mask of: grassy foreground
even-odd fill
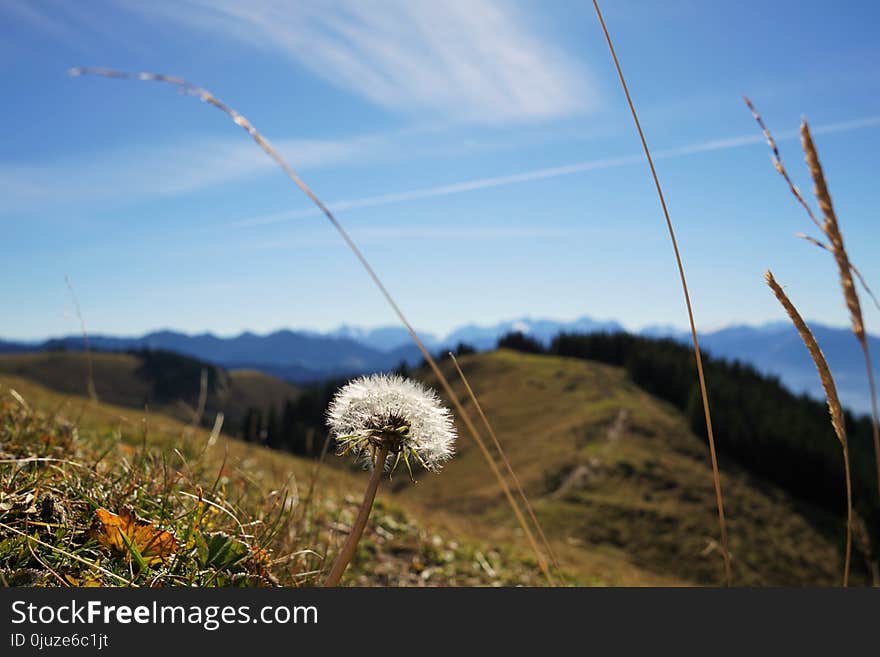
[[[358,500],[347,492],[360,492],[361,476],[327,467],[317,471],[315,464],[194,428],[164,416],[134,416],[131,410],[61,395],[24,380],[4,376],[0,381],[0,584],[52,586],[128,585],[145,586],[304,586],[320,584],[322,571],[353,520]],[[380,498],[359,553],[342,583],[364,585],[526,585],[539,583],[537,568],[525,554],[509,545],[496,546],[426,524],[396,505]]]
[[[318,585],[352,521],[366,476],[330,454],[320,470],[309,460],[219,435],[211,442],[208,431],[166,415],[93,401],[0,373],[0,522],[47,544],[42,546],[0,526],[0,572],[8,584],[23,578],[46,584],[95,581],[103,583]],[[706,443],[693,434],[681,413],[633,384],[622,369],[581,360],[501,351],[464,357],[460,361],[531,500],[562,567],[564,583],[588,585],[654,585],[721,584],[723,573]],[[363,542],[342,584],[377,585],[536,585],[544,582],[508,507],[477,448],[461,433],[457,453],[440,475],[417,474],[415,485],[403,474],[383,484]],[[843,557],[844,519],[812,507],[722,457],[721,464],[736,585],[838,585]],[[153,558],[143,568],[127,544],[103,545],[94,529],[99,508],[120,516],[127,505],[158,531],[170,531],[178,542],[172,559]],[[862,556],[857,551],[852,583],[870,583]],[[445,364],[450,380],[457,381],[450,362]],[[115,371],[120,386],[130,385]]]

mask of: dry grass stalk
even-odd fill
[[[486,446],[485,442],[455,394],[449,382],[428,350],[373,268],[347,232],[329,209],[306,184],[273,146],[256,129],[249,120],[208,91],[181,78],[163,74],[146,72],[132,73],[103,68],[84,68],[71,68],[68,73],[73,76],[94,75],[116,79],[163,82],[177,87],[181,92],[198,98],[228,115],[234,123],[246,131],[257,144],[317,207],[332,225],[361,264],[403,325],[430,367],[481,452],[503,491],[536,557],[539,566],[551,586],[556,583],[531,531],[509,487]]]
[[[88,334],[83,316],[81,312],[81,308],[76,294],[68,276],[65,274],[65,281],[72,299],[77,317],[79,321],[84,343],[84,349],[86,357],[87,369],[87,392],[88,396],[91,401],[98,401],[94,380],[93,367]]]
[[[880,495],[880,423],[878,416],[876,389],[860,302],[853,278],[854,274],[877,305],[877,301],[861,274],[851,263],[847,252],[820,161],[806,121],[802,122],[800,130],[803,148],[814,185],[814,192],[823,215],[823,222],[818,220],[798,189],[793,183],[783,163],[775,140],[750,100],[744,96],[745,102],[759,125],[772,151],[774,166],[787,183],[791,191],[810,219],[828,239],[829,245],[807,235],[800,236],[832,254],[837,264],[845,302],[850,314],[852,330],[862,349],[868,378],[872,410],[872,420],[873,440],[877,475],[878,495]]]
[[[690,326],[706,425],[720,529],[722,553],[725,567],[725,581],[728,586],[732,583],[730,552],[729,551],[720,476],[718,465],[707,390],[693,311],[684,270],[674,230],[653,160],[609,33],[597,1],[593,0],[593,4],[613,60],[646,156],[667,225],[679,273],[687,310]]]
[[[797,187],[793,182],[784,165],[778,147],[774,138],[749,98],[744,96],[743,99],[762,131],[772,153],[772,160],[774,167],[783,178],[797,201],[804,209],[810,220],[825,234],[825,225],[819,221]],[[858,279],[863,288],[871,297],[875,305],[880,309],[880,303],[857,268],[850,262],[850,268],[852,272]],[[803,233],[797,233],[796,236],[809,242],[816,246],[833,254],[832,248],[819,240]]]
[[[449,355],[464,386],[487,432],[490,436],[515,486],[546,551],[558,573],[559,563],[551,547],[544,531],[524,490],[518,477],[512,467],[490,422],[485,414],[479,401],[453,353],[449,351]]]
[[[858,279],[864,291],[869,295],[875,306],[880,310],[880,303],[858,268],[850,262],[850,267],[852,272]],[[831,247],[817,239],[802,233],[797,233],[796,236],[830,253],[832,252]]]
[[[876,587],[880,587],[880,565],[874,557],[871,545],[871,541],[867,526],[864,520],[858,512],[854,512],[853,534],[854,542],[858,547],[862,554],[864,559],[866,568],[871,575],[872,582],[872,586]]]
[[[803,121],[801,127],[802,145],[814,184],[814,192],[824,217],[823,230],[829,241],[832,253],[838,265],[840,279],[846,304],[850,314],[852,330],[861,346],[867,371],[872,407],[872,426],[878,485],[878,494],[880,494],[880,422],[878,422],[878,411],[875,384],[869,349],[860,302],[853,278],[852,269],[842,236],[816,148],[811,136],[807,122]]]
[[[822,229],[830,243],[831,251],[838,265],[844,296],[850,315],[853,332],[861,343],[865,344],[865,332],[861,306],[855,286],[848,257],[819,158],[807,124],[805,120],[801,125],[802,145],[810,172],[814,182],[814,191],[824,218]]]
[[[29,541],[40,545],[47,548],[56,553],[72,559],[113,579],[125,586],[136,587],[137,585],[130,581],[104,568],[99,565],[70,552],[52,545],[19,530],[4,523],[0,523],[0,528],[14,533],[25,538]]]
[[[766,140],[772,152],[772,159],[774,167],[787,183],[791,192],[799,203],[804,209],[811,221],[821,230],[823,226],[816,217],[809,205],[804,199],[799,189],[793,182],[785,167],[775,140],[758,112],[748,97],[743,96],[743,99],[761,129]]]
[[[306,495],[303,499],[303,504],[299,505],[302,509],[300,518],[297,524],[297,534],[303,534],[305,526],[309,518],[310,513],[315,504],[317,485],[322,466],[329,448],[332,436],[329,431],[327,432],[318,458],[315,463],[310,476]],[[314,431],[310,429],[309,438],[313,437]]]
[[[190,422],[184,430],[183,433],[184,438],[191,438],[200,425],[205,412],[208,394],[208,370],[205,368],[201,369],[199,395],[196,407],[192,410],[192,414]],[[206,442],[205,449],[209,446]]]
[[[843,585],[847,587],[850,567],[853,517],[851,479],[848,446],[843,411],[832,375],[824,355],[810,330],[793,304],[768,269],[765,275],[767,283],[788,314],[808,350],[817,370],[825,393],[832,425],[843,450],[847,497],[847,533]]]

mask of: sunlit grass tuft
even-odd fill
[[[293,509],[285,492],[264,498],[252,486],[226,471],[224,463],[215,471],[195,453],[194,442],[170,453],[145,444],[138,447],[121,441],[111,430],[87,440],[72,423],[34,411],[8,394],[0,402],[0,481],[0,577],[5,584],[25,583],[70,586],[98,585],[163,586],[256,586],[277,584],[274,556],[285,547],[276,540],[287,529]],[[294,581],[308,581],[308,559],[301,559],[298,571],[283,574]],[[111,529],[100,521],[121,516],[131,521]]]

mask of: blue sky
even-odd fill
[[[317,194],[333,207],[416,327],[441,333],[465,322],[489,323],[518,316],[614,318],[634,329],[649,324],[686,325],[686,315],[665,224],[591,3],[488,0],[351,2],[187,0],[173,2],[0,0],[0,76],[5,118],[0,127],[0,338],[37,338],[79,331],[64,277],[69,275],[92,333],[135,334],[162,327],[225,335],[284,327],[326,329],[345,323],[372,326],[396,323],[392,313],[329,225],[242,132],[220,113],[163,85],[66,76],[68,67],[85,65],[172,73],[208,88],[247,117],[281,150]],[[812,124],[853,262],[880,288],[875,174],[880,150],[880,5],[867,2],[721,2],[678,0],[606,0],[604,10],[659,168],[683,253],[700,328],[782,319],[761,275],[770,266],[806,316],[837,326],[847,324],[832,258],[793,236],[812,228],[771,166],[766,146],[739,96],[749,93],[778,137],[788,168],[805,193],[811,189],[795,135],[801,115]],[[868,329],[880,322],[880,313],[865,303]]]

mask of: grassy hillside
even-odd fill
[[[461,362],[530,497],[570,583],[607,585],[714,584],[722,582],[722,559],[715,543],[718,526],[705,442],[691,433],[683,414],[634,385],[622,369],[581,360],[501,351],[464,357]],[[379,528],[373,527],[347,581],[363,583],[541,582],[513,516],[481,456],[466,433],[461,433],[458,454],[439,475],[421,473],[415,485],[401,474],[383,486]],[[827,585],[840,583],[844,531],[843,520],[798,501],[778,488],[722,461],[725,499],[736,585]],[[165,454],[177,446],[188,460],[200,453],[207,437],[177,419],[65,395],[20,378],[0,375],[0,385],[17,389],[31,405],[76,421],[79,434],[93,451],[107,444],[118,445],[120,459],[143,440]],[[293,479],[301,501],[308,496],[313,462],[223,437],[198,458],[210,485],[226,454],[226,471],[235,472],[253,488],[238,504],[244,515],[260,517],[262,503]],[[330,456],[319,485],[322,514],[337,514],[353,507],[365,484],[363,475]],[[289,533],[271,548],[275,554],[305,550],[332,555],[331,530],[342,528],[324,515],[317,534]],[[854,583],[867,583],[860,553],[856,551]],[[465,395],[449,363],[444,365],[462,400]],[[313,583],[315,574],[293,579],[289,573],[284,583]],[[432,532],[453,549],[434,550]],[[96,383],[101,396],[101,371],[96,363]],[[436,563],[424,566],[427,552]],[[121,370],[118,360],[109,373]],[[246,389],[259,389],[251,380]]]
[[[201,371],[208,371],[208,393],[205,414],[209,422],[220,410],[225,414],[227,427],[236,429],[247,408],[281,407],[287,399],[296,399],[300,392],[295,386],[253,370],[225,370],[187,357],[165,352],[127,353],[93,352],[91,358],[95,390],[99,400],[115,405],[142,410],[147,406],[153,411],[190,422],[198,405],[201,388]],[[40,352],[24,354],[0,355],[0,373],[18,376],[41,384],[53,390],[73,395],[87,395],[89,364],[84,352]]]
[[[313,585],[321,582],[321,569],[333,555],[354,517],[365,480],[361,474],[325,467],[316,470],[315,463],[219,435],[212,442],[208,433],[161,414],[144,415],[134,410],[61,394],[15,376],[0,375],[0,518],[0,572],[0,585],[115,585],[129,581],[137,585]],[[343,584],[376,585],[531,585],[541,582],[534,560],[511,540],[490,543],[439,513],[428,512],[417,504],[399,505],[381,492],[369,528]],[[168,530],[174,533],[178,548],[163,562],[141,564],[127,551],[102,546],[96,535],[96,513],[99,508],[121,515],[128,506],[156,532]],[[22,537],[16,530],[36,538],[40,544]]]
[[[590,570],[577,547],[621,556],[638,568],[699,583],[721,583],[723,571],[721,555],[714,542],[719,532],[706,443],[692,434],[685,418],[670,405],[653,398],[631,382],[621,369],[585,361],[502,350],[461,359],[462,365],[557,550],[574,572],[585,578]],[[728,464],[721,464],[735,583],[741,585],[838,585],[843,564],[844,520],[798,502],[783,491]],[[479,519],[490,526],[507,523],[510,514],[495,484],[486,476],[484,459],[463,432],[458,454],[440,477],[423,475],[416,487],[399,480],[400,500],[412,500]],[[449,362],[445,372],[462,399],[466,396]]]

